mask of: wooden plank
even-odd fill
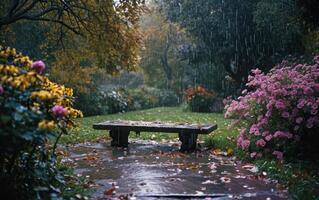
[[[92,124],[94,129],[107,130],[116,130],[120,129],[139,132],[158,132],[177,133],[184,132],[182,133],[208,134],[213,131],[217,129],[217,125],[205,124],[201,125],[197,124],[175,124],[171,123],[153,122],[128,121],[107,121],[105,122]]]

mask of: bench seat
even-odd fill
[[[194,151],[197,146],[197,138],[198,134],[208,134],[217,129],[217,125],[213,124],[201,124],[179,123],[160,122],[158,121],[153,122],[135,121],[130,121],[118,120],[114,121],[107,121],[93,124],[93,129],[104,130],[110,130],[110,136],[112,139],[111,146],[128,147],[128,138],[130,131],[138,132],[156,132],[175,133],[179,133],[179,138],[182,143],[181,147],[181,151]]]

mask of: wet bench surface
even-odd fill
[[[110,136],[112,139],[111,146],[126,147],[128,146],[128,137],[131,130],[137,133],[142,132],[156,132],[175,133],[179,133],[179,139],[182,143],[181,147],[181,151],[188,151],[190,152],[196,150],[197,144],[197,138],[198,134],[208,134],[212,132],[217,129],[217,125],[213,124],[202,124],[180,123],[156,122],[132,121],[127,121],[119,120],[115,121],[107,121],[93,124],[93,129],[106,130],[110,130]]]

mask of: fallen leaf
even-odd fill
[[[201,183],[205,185],[208,184],[216,184],[216,181],[207,180]]]
[[[129,200],[129,196],[127,195],[120,195],[118,198],[118,199],[123,200]]]
[[[221,155],[222,153],[223,152],[219,149],[214,149],[214,150],[210,152],[214,155]]]
[[[224,183],[230,183],[231,181],[231,179],[227,177],[221,177],[220,180]]]
[[[211,155],[212,154],[216,156],[232,156],[233,154],[233,150],[232,149],[228,149],[227,152],[223,151],[220,149],[214,149],[216,150],[211,151]]]
[[[234,149],[228,148],[227,151],[227,156],[233,156],[234,151],[232,150]]]
[[[61,150],[62,151],[58,151],[57,150],[56,155],[61,156],[67,156],[67,153]]]
[[[92,161],[99,159],[95,156],[89,155],[85,157],[81,160],[85,160]]]
[[[115,187],[111,187],[113,188],[110,188],[104,191],[104,194],[107,195],[113,195],[113,194],[115,191]]]
[[[227,171],[224,171],[220,173],[223,175],[230,175],[231,173]]]
[[[258,172],[258,167],[255,166],[250,164],[249,164],[242,166],[242,168],[254,173]]]
[[[89,181],[81,185],[85,188],[87,188],[98,187],[99,185],[92,181]]]
[[[212,170],[217,168],[217,167],[216,163],[212,162],[214,163],[209,164],[209,168],[212,169]]]
[[[113,195],[115,193],[116,187],[115,189],[115,185],[116,184],[112,183],[112,187],[110,188],[105,190],[104,193],[106,195]]]
[[[238,175],[233,178],[239,179],[243,179],[248,178],[246,176],[242,175]]]
[[[220,164],[226,166],[236,166],[235,162],[234,162],[230,160],[221,160]]]

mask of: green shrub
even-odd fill
[[[105,113],[102,99],[103,99],[102,95],[98,92],[96,91],[92,91],[88,93],[80,93],[76,95],[74,107],[82,111],[85,117],[89,116],[100,115]]]
[[[102,92],[101,91],[101,96],[100,103],[102,111],[106,113],[111,114],[121,112],[125,112],[129,110],[129,100],[124,90],[110,90],[112,91]]]
[[[155,107],[159,104],[159,100],[157,96],[156,96],[154,92],[146,88],[140,88],[136,89],[126,90],[128,96],[130,100],[130,110],[135,110],[146,109],[150,108]]]
[[[17,53],[15,49],[0,47],[0,150],[0,176],[1,190],[6,192],[0,195],[6,195],[6,199],[46,199],[60,196],[61,191],[59,187],[63,185],[63,179],[56,167],[56,158],[54,150],[61,135],[67,133],[67,129],[75,126],[73,119],[77,117],[82,116],[81,112],[72,108],[72,97],[73,93],[72,89],[63,86],[50,81],[47,77],[42,74],[45,69],[45,64],[41,61],[32,62],[29,58]]]
[[[172,107],[173,106],[177,106],[180,102],[179,98],[175,92],[168,90],[159,90],[158,93],[158,100],[159,98],[158,102],[159,106],[168,106]]]
[[[97,98],[98,103],[96,104],[100,111],[104,114],[108,114],[138,110],[151,108],[155,107],[166,106],[174,106],[178,105],[178,96],[174,92],[166,90],[162,90],[154,88],[150,88],[142,87],[143,88],[131,89],[127,89],[119,88],[101,92]]]

